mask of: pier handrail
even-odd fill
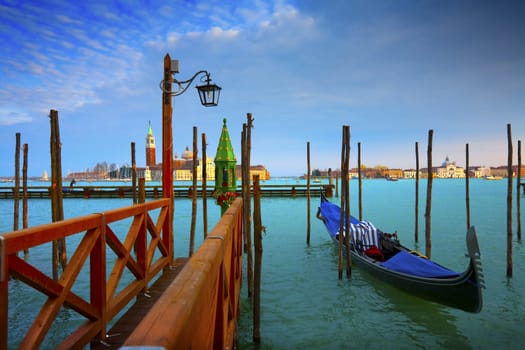
[[[148,346],[170,349],[233,349],[236,320],[239,314],[239,300],[242,275],[242,198],[237,198],[202,244],[196,253],[191,257],[177,277],[166,290],[126,341],[123,347],[131,349],[135,347]]]
[[[169,199],[161,199],[140,204],[38,226],[0,235],[0,319],[0,349],[8,349],[8,289],[10,277],[15,278],[48,297],[18,347],[25,349],[39,349],[62,306],[67,307],[87,319],[79,327],[70,332],[64,340],[58,345],[57,349],[81,348],[94,339],[105,340],[108,323],[136,296],[146,290],[150,281],[172,261],[169,251],[170,240],[162,230],[170,203]],[[55,281],[38,267],[19,257],[18,252],[60,239],[77,236],[80,240],[58,281]],[[73,292],[72,289],[83,267],[89,271],[89,291],[81,291],[88,295]],[[109,225],[130,218],[131,222],[128,231],[118,235]],[[129,282],[121,277],[127,269],[133,278]],[[107,245],[114,254],[114,262],[107,258]],[[155,222],[152,216],[154,210],[159,210]]]

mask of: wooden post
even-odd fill
[[[344,125],[342,130],[341,157],[341,185],[340,208],[340,221],[339,225],[338,248],[338,277],[340,281],[342,279],[343,269],[343,245],[345,225],[344,220],[345,197],[346,195],[346,187],[348,183],[348,175],[347,171],[345,167],[345,130]]]
[[[350,127],[345,125],[345,160],[346,178],[345,193],[345,218],[346,226],[344,230],[345,234],[345,243],[347,259],[347,278],[351,279],[352,269],[351,251],[350,247],[351,243],[350,228],[350,182],[348,176],[349,176],[350,162]]]
[[[145,179],[146,178],[142,177],[138,179],[138,203],[145,203],[146,194],[145,191]]]
[[[516,204],[517,226],[517,237],[518,241],[521,241],[521,204],[520,206],[521,200],[520,192],[521,176],[522,161],[521,156],[521,140],[518,140],[517,156],[518,160],[517,182],[516,191]]]
[[[426,247],[425,254],[430,260],[431,256],[431,208],[432,186],[433,177],[432,162],[432,145],[433,131],[431,128],[428,132],[427,164],[428,173],[427,184],[426,206],[425,215],[425,241]]]
[[[250,198],[250,181],[248,157],[248,130],[249,126],[245,123],[243,123],[243,130],[241,134],[241,150],[242,182],[243,208],[244,247],[244,250],[247,255],[247,289],[248,297],[251,298],[253,294],[253,267],[252,244],[251,231]],[[249,115],[248,119],[252,118]]]
[[[196,226],[197,204],[197,174],[198,152],[198,134],[197,127],[193,126],[193,153],[192,176],[192,212],[191,219],[189,251],[189,257],[193,256],[194,250],[194,246]]]
[[[255,252],[254,275],[254,287],[253,310],[253,341],[260,344],[260,299],[261,283],[262,261],[262,255],[263,251],[262,242],[262,233],[263,229],[261,219],[261,209],[260,202],[261,192],[259,182],[259,175],[254,175],[254,180],[253,184],[254,190],[254,244]]]
[[[512,277],[513,273],[512,258],[512,193],[512,183],[513,179],[512,172],[512,168],[513,150],[512,141],[511,124],[507,124],[508,153],[507,176],[507,241],[507,268],[506,277]]]
[[[20,184],[20,142],[21,134],[16,132],[15,136],[16,140],[15,147],[15,178],[13,198],[14,198],[14,209],[13,214],[14,212],[13,223],[13,231],[18,231],[19,227],[19,206]]]
[[[420,173],[419,166],[419,157],[418,142],[415,142],[415,150],[416,164],[415,185],[415,224],[414,231],[415,239],[415,243],[418,243],[419,220],[419,171]]]
[[[27,182],[28,176],[27,178],[28,158],[28,144],[24,142],[23,147],[23,163],[22,172],[23,198],[22,204],[23,212],[23,216],[22,221],[24,229],[28,227],[28,189]],[[24,254],[26,257],[28,253],[28,249],[24,249]]]
[[[310,143],[308,140],[307,145],[307,237],[306,241],[308,246],[310,243],[310,228],[311,230],[310,223],[310,179],[311,175],[310,156]]]
[[[207,148],[206,139],[206,134],[202,132],[201,136],[202,158],[202,173],[201,180],[202,196],[203,224],[203,238],[206,239],[208,232],[208,228],[207,205],[207,161],[206,146]]]
[[[50,145],[51,149],[52,171],[52,204],[53,222],[64,220],[63,205],[62,183],[61,160],[61,145],[58,116],[58,111],[54,110],[50,110],[51,130],[51,140]],[[58,280],[58,267],[60,263],[63,271],[67,264],[67,259],[65,239],[59,239],[54,243],[53,256],[54,261],[53,266],[53,277]]]
[[[328,185],[326,188],[326,189],[325,193],[327,197],[332,197],[333,195],[333,189],[332,174],[332,170],[330,167],[328,170]]]
[[[470,210],[469,181],[469,145],[467,142],[465,152],[466,150],[466,178],[465,176],[466,182],[466,186],[465,190],[466,190],[465,196],[466,200],[466,221],[467,231],[468,231],[471,225],[470,220]]]
[[[132,188],[133,204],[137,204],[138,200],[137,199],[137,188],[136,190],[137,184],[136,164],[135,155],[135,143],[131,141],[131,154],[132,174]]]
[[[339,178],[337,175],[335,180],[336,192],[336,197],[339,197]]]
[[[362,143],[358,142],[358,193],[359,199],[358,197],[359,213],[359,220],[362,221],[362,186],[361,167],[361,144]]]
[[[174,207],[173,178],[172,162],[173,156],[172,123],[172,112],[171,81],[171,59],[169,53],[164,56],[164,83],[162,97],[162,159],[163,169],[162,173],[163,187],[163,196],[170,199],[170,205],[168,209],[168,216],[164,223],[162,231],[162,239],[164,243],[168,248],[169,253],[170,265],[173,261],[173,229]]]

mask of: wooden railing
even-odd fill
[[[239,300],[242,275],[242,199],[238,198],[226,212],[198,250],[186,264],[183,269],[126,341],[124,346],[129,348],[144,346],[160,347],[167,349],[233,349],[236,324],[239,313]]]
[[[82,348],[94,339],[105,339],[108,323],[137,295],[148,287],[148,283],[165,267],[172,263],[169,233],[161,231],[167,216],[170,199],[161,199],[141,204],[39,226],[0,235],[0,349],[8,349],[8,289],[10,277],[18,279],[39,292],[43,293],[47,298],[19,346],[24,349],[39,349],[62,306],[73,310],[87,320],[71,332],[67,329],[67,337],[58,345],[58,349]],[[74,235],[79,242],[57,282],[40,269],[19,257],[17,253],[56,240],[64,238],[72,239]],[[71,290],[84,266],[89,273],[89,291],[82,295]],[[109,225],[130,218],[131,223],[128,232],[118,235]],[[115,254],[114,263],[107,259],[107,245]],[[126,268],[132,275],[130,282],[122,278]],[[155,222],[152,217],[154,209],[158,214]]]
[[[109,185],[94,185],[92,186],[76,186],[72,187],[64,186],[62,193],[64,199],[75,198],[133,198],[133,186]],[[307,184],[298,183],[296,184],[263,184],[261,187],[261,196],[266,197],[303,197],[307,195]],[[27,197],[31,199],[46,199],[50,198],[50,186],[29,186],[27,192]],[[174,197],[179,198],[192,198],[192,190],[191,186],[185,186],[177,185],[173,187]],[[163,193],[162,186],[158,185],[145,186],[145,197],[157,199],[163,197]],[[14,199],[14,186],[0,186],[0,199]],[[311,184],[310,191],[312,196],[318,195],[328,184]],[[212,186],[207,188],[207,196],[211,198],[214,188]],[[197,187],[197,196],[202,197],[202,186]],[[23,189],[20,188],[19,197],[22,199]],[[240,186],[236,192],[241,192]]]

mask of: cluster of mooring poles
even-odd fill
[[[61,153],[62,145],[60,137],[59,119],[57,110],[50,110],[50,147],[51,169],[51,184],[48,191],[51,202],[51,214],[52,222],[64,220],[63,193],[63,183]],[[13,218],[13,231],[19,231],[20,181],[20,133],[16,133],[15,156],[15,177],[13,192],[14,205]],[[67,265],[67,250],[65,238],[53,242],[52,247],[52,273],[54,281],[59,279],[59,269],[64,270]],[[28,196],[27,175],[28,163],[28,143],[23,144],[22,190],[22,204],[23,214],[22,221],[24,229],[28,227],[28,207],[27,202]],[[135,143],[131,142],[133,204],[145,202],[145,185],[144,178],[139,178],[139,191],[137,199],[137,183],[135,159]],[[28,250],[24,251],[25,258],[27,258]]]
[[[350,222],[349,187],[350,132],[348,126],[343,126],[343,134],[341,156],[341,211],[340,232],[347,232],[348,227],[344,227],[346,222]],[[506,213],[507,241],[507,268],[506,273],[507,277],[512,277],[512,241],[513,237],[512,226],[512,216],[513,168],[512,164],[513,156],[513,147],[511,125],[507,124],[508,155],[507,168],[507,209]],[[430,259],[432,250],[431,231],[432,188],[433,182],[432,149],[433,131],[431,128],[428,132],[427,155],[427,182],[425,216],[425,255]],[[517,140],[517,161],[516,210],[516,220],[517,240],[521,242],[521,217],[520,186],[525,186],[521,181],[522,160],[521,155],[521,140]],[[419,239],[418,235],[419,229],[419,183],[420,177],[419,154],[419,143],[415,141],[415,159],[416,163],[415,182],[415,209],[414,240],[417,246]],[[466,166],[465,173],[466,230],[471,227],[470,202],[470,185],[469,181],[470,175],[469,144],[466,142],[465,149]],[[310,245],[310,179],[311,175],[310,152],[310,142],[307,142],[307,241]],[[361,143],[358,141],[358,190],[359,220],[362,221],[362,186],[361,163]],[[350,246],[339,234],[339,262],[338,271],[339,279],[342,279],[343,261],[343,246]],[[351,278],[351,255],[347,250],[347,276]],[[329,169],[329,185],[325,190],[331,194],[331,169]],[[338,196],[338,184],[336,179],[336,196]]]

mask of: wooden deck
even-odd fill
[[[234,201],[191,258],[173,259],[173,238],[171,229],[165,229],[173,200],[161,199],[28,228],[0,235],[0,349],[10,348],[9,320],[9,284],[12,276],[28,287],[45,294],[47,298],[24,335],[18,335],[15,341],[21,349],[40,349],[61,308],[66,307],[86,321],[65,331],[53,346],[59,349],[116,349],[127,346],[140,347],[155,346],[167,349],[234,349],[237,323],[240,312],[240,294],[242,279],[242,234],[243,202],[241,197]],[[78,237],[78,242],[66,266],[55,281],[48,271],[20,258],[18,252],[72,236]],[[131,218],[131,226],[113,224]],[[88,269],[87,287],[80,275]],[[121,279],[126,272],[134,275],[133,279]],[[82,293],[74,288],[82,279]],[[115,255],[115,259],[107,259],[108,251],[110,256]]]
[[[136,301],[121,317],[111,328],[108,332],[104,342],[99,341],[91,343],[91,350],[106,350],[119,349],[141,321],[183,268],[187,262],[189,258],[177,258],[174,263],[173,267],[164,270],[162,274],[148,290],[147,294],[141,294],[137,296]]]

